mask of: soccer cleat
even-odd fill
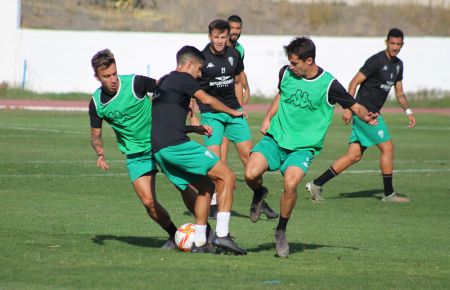
[[[241,248],[234,242],[229,233],[227,236],[223,237],[218,237],[216,233],[215,232],[213,239],[211,240],[211,244],[219,248],[232,252],[237,255],[245,255],[247,254],[246,250],[245,250]]]
[[[276,219],[278,216],[278,214],[271,208],[270,207],[264,200],[261,206],[261,210],[263,214],[264,213],[268,219]]]
[[[210,207],[209,218],[215,220],[217,217],[217,204],[212,205]]]
[[[277,256],[283,258],[287,258],[289,254],[289,246],[288,242],[286,238],[286,232],[282,230],[276,230],[274,236],[275,236],[276,246],[276,250]]]
[[[169,238],[160,249],[167,250],[173,250],[177,248],[177,246],[174,240]]]
[[[388,196],[384,196],[382,199],[383,202],[390,202],[401,203],[405,203],[410,201],[410,199],[404,197],[400,197],[396,192],[394,192]]]
[[[215,247],[211,244],[210,243],[206,243],[205,245],[198,247],[194,244],[192,246],[190,250],[190,253],[209,253],[214,254],[216,251]]]
[[[250,216],[249,214],[250,220],[254,223],[256,223],[260,217],[261,213],[261,208],[265,198],[267,196],[268,192],[267,188],[266,187],[262,187],[260,193],[258,194],[254,192],[252,202],[250,209]]]
[[[307,183],[305,187],[307,190],[311,195],[311,200],[316,201],[323,201],[324,199],[321,195],[322,191],[322,187],[314,184],[313,181],[311,181]]]

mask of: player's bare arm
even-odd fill
[[[272,118],[276,113],[278,110],[280,98],[280,94],[278,92],[271,104],[262,122],[261,129],[260,127],[260,132],[265,135],[270,126],[270,122]]]
[[[109,169],[109,167],[105,161],[104,157],[104,153],[102,135],[102,129],[100,128],[91,128],[91,145],[98,157],[97,164],[97,166],[105,170]]]
[[[242,80],[239,74],[234,78],[235,82],[235,94],[238,101],[241,106],[243,105],[243,85]]]
[[[243,90],[242,103],[241,105],[246,104],[249,102],[250,96],[250,90],[247,78],[245,71],[242,71],[240,74],[241,81]]]
[[[246,116],[245,115],[245,113],[241,111],[231,109],[215,98],[209,95],[204,91],[203,90],[199,90],[195,93],[194,97],[196,98],[203,103],[203,104],[208,105],[212,108],[218,111],[224,112],[234,117]]]
[[[400,106],[405,112],[408,118],[409,122],[408,128],[412,128],[416,125],[416,121],[411,109],[409,107],[406,96],[405,95],[403,89],[402,81],[398,81],[395,85],[395,90],[396,98]]]
[[[212,132],[212,127],[211,127],[207,125],[187,125],[186,128],[186,133],[196,133],[200,135],[202,135],[211,136]]]
[[[367,79],[367,78],[363,73],[359,72],[357,72],[349,84],[348,91],[349,94],[354,97],[356,93],[357,88],[361,83]],[[343,122],[347,125],[351,123],[353,114],[352,110],[348,109],[344,109],[344,111],[342,117]],[[364,120],[364,118],[361,119]]]

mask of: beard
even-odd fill
[[[240,34],[233,33],[232,35],[231,33],[229,38],[231,42],[236,43],[239,38],[240,38]]]

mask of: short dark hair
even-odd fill
[[[285,53],[286,53],[288,57],[294,54],[295,55],[300,59],[304,61],[309,58],[311,58],[315,60],[316,51],[314,42],[309,38],[307,37],[301,36],[293,39],[288,45],[284,46]]]
[[[387,39],[389,39],[391,37],[404,39],[404,35],[402,31],[400,29],[396,28],[391,28],[393,29],[390,29],[387,35]]]
[[[240,16],[236,15],[232,15],[228,17],[227,21],[230,22],[236,22],[242,24],[242,20]]]
[[[176,55],[177,65],[182,65],[189,59],[193,59],[198,61],[201,63],[203,63],[205,59],[201,51],[196,48],[192,46],[183,46],[177,53]]]
[[[108,49],[104,49],[100,51],[99,51],[92,57],[91,61],[91,65],[95,73],[97,73],[97,69],[101,67],[103,67],[108,68],[110,65],[115,64],[115,59],[113,53]]]
[[[210,23],[208,27],[209,31],[209,34],[211,34],[213,30],[217,30],[221,32],[221,33],[226,30],[226,31],[230,32],[230,26],[228,22],[222,19],[216,19]]]

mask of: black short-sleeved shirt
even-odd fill
[[[208,44],[202,52],[205,58],[205,62],[201,71],[202,75],[199,81],[201,88],[210,95],[218,99],[230,108],[235,109],[241,108],[236,96],[235,91],[235,83],[234,78],[244,70],[243,62],[238,51],[232,47],[226,46],[223,54],[219,55],[213,54],[210,48],[210,44]],[[209,106],[205,105],[198,101],[198,104],[202,112],[218,112]]]
[[[134,79],[133,88],[136,96],[141,99],[147,96],[148,93],[152,93],[156,86],[156,80],[151,78],[139,75],[136,75]],[[91,128],[101,128],[103,119],[98,116],[95,104],[92,97],[89,104],[89,108],[90,124]],[[100,98],[102,103],[107,103],[116,95],[111,95],[102,90]]]
[[[397,82],[403,80],[403,62],[395,56],[391,61],[387,56],[384,50],[370,57],[360,69],[360,71],[367,79],[361,83],[356,96],[357,101],[366,107],[370,111],[375,112],[379,112],[383,106],[386,100],[391,88]]]
[[[356,101],[345,89],[339,82],[338,80],[334,79],[331,83],[330,88],[328,92],[328,102],[333,105],[337,103],[345,109],[346,109],[354,105]],[[279,73],[279,79],[278,88],[280,91],[280,86],[283,75],[285,71],[290,66],[286,65],[287,66],[282,67]],[[324,70],[319,66],[318,73],[314,76],[308,80],[313,80],[322,74]]]
[[[187,73],[174,71],[169,74],[161,78],[153,95],[152,112],[152,123],[151,140],[153,152],[155,153],[164,148],[170,146],[181,144],[190,140],[186,133],[186,119],[189,109],[190,99],[197,91],[202,90],[196,79]]]

